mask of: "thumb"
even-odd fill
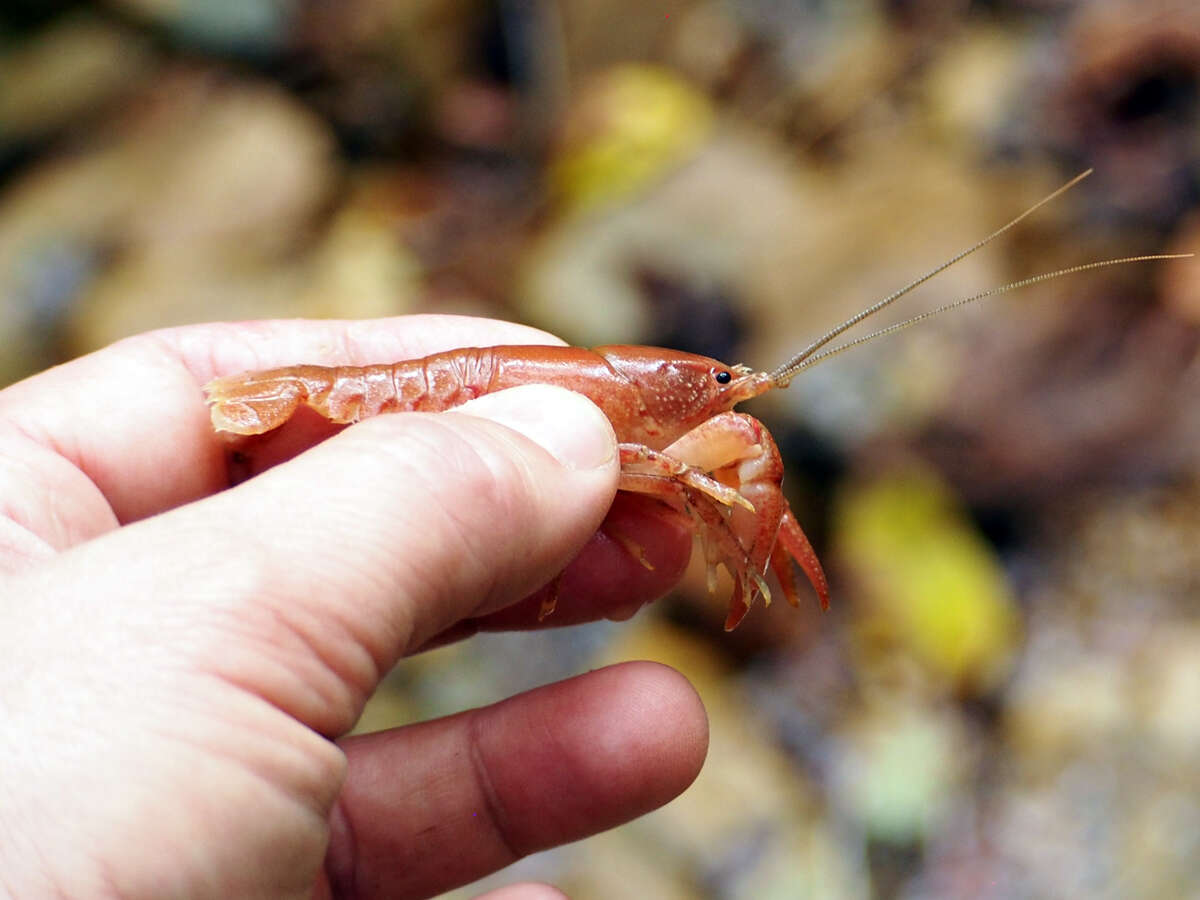
[[[485,614],[521,599],[561,570],[599,525],[614,496],[619,471],[612,425],[588,399],[557,387],[526,386],[485,396],[447,413],[386,415],[365,421],[236,488],[112,533],[58,557],[58,576],[86,578],[90,589],[114,598],[139,622],[163,618],[154,640],[174,644],[189,658],[264,697],[324,734],[338,734],[354,721],[365,698],[396,659],[464,617]],[[95,628],[114,628],[121,613],[108,604]],[[114,581],[106,591],[95,578]]]

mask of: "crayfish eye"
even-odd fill
[[[718,371],[714,376],[717,383],[724,385],[730,383],[732,379],[732,374],[728,371]]]

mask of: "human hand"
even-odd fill
[[[570,561],[550,626],[627,613],[668,589],[685,564],[691,538],[671,513],[621,499],[611,515],[656,565],[650,572],[596,530],[614,496],[618,468],[611,429],[589,401],[559,389],[535,385],[481,398],[452,413],[388,415],[363,422],[290,459],[318,436],[311,423],[259,448],[273,468],[229,490],[243,461],[209,426],[199,387],[215,375],[300,361],[360,363],[412,358],[455,346],[553,342],[543,333],[503,323],[445,317],[414,317],[368,323],[288,322],[201,326],[142,335],[0,391],[0,711],[0,886],[19,896],[426,896],[473,880],[527,853],[594,833],[653,809],[685,789],[700,768],[708,740],[703,709],[687,682],[666,667],[637,663],[603,669],[452,717],[358,737],[344,738],[384,674],[408,652],[483,628],[535,627],[539,588]],[[548,887],[526,886],[504,896],[558,896]]]

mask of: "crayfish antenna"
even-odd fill
[[[797,372],[806,367],[804,363],[821,349],[845,332],[866,319],[874,315],[1010,230],[1026,218],[1067,191],[1092,174],[1094,170],[1089,168],[1043,198],[1016,217],[984,238],[892,293],[831,329],[771,373],[776,387],[786,387]]]
[[[981,240],[884,298],[831,329],[769,374],[774,386],[784,388],[801,371],[857,346],[904,329],[932,317],[973,302],[1054,278],[1101,267],[1145,261],[1185,258],[1195,254],[1152,254],[1105,260],[1074,266],[1027,278],[960,299],[819,353],[841,334],[905,296],[934,277],[1004,234],[1040,208],[1055,199],[1090,175],[1094,170],[1087,169]]]
[[[798,365],[792,374],[820,363],[860,345],[905,329],[933,317],[971,303],[990,297],[1006,293],[1041,282],[1076,273],[1104,267],[1146,261],[1191,258],[1195,253],[1143,255],[1096,261],[1036,275],[956,300],[847,342],[838,346],[811,356]]]

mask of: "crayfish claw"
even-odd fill
[[[777,546],[772,553],[769,562],[771,568],[775,573],[785,597],[790,606],[798,609],[800,604],[796,587],[796,583],[790,559],[785,549],[781,546]]]
[[[742,602],[735,602],[731,604],[724,626],[724,631],[729,632],[735,629],[749,610],[749,606]]]

